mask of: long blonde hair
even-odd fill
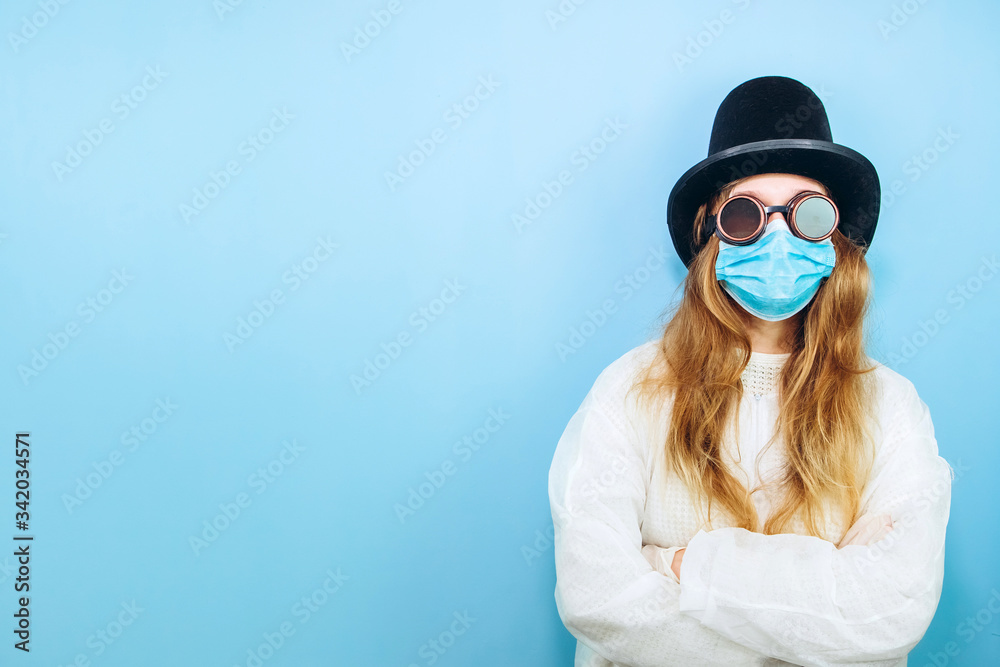
[[[786,460],[778,480],[784,495],[762,527],[748,489],[727,470],[722,458],[722,441],[728,425],[735,422],[743,390],[741,375],[750,359],[751,345],[745,324],[749,316],[720,287],[714,271],[719,245],[718,237],[701,238],[706,209],[714,211],[745,178],[727,184],[698,210],[694,223],[696,248],[701,246],[683,283],[683,296],[663,330],[656,357],[632,387],[654,415],[667,404],[672,404],[664,451],[667,466],[701,499],[708,501],[710,526],[712,501],[718,502],[731,525],[766,534],[792,532],[797,517],[810,535],[823,537],[817,522],[830,507],[841,514],[845,528],[858,518],[861,492],[869,477],[874,453],[871,423],[874,407],[874,377],[865,352],[863,325],[868,308],[870,275],[862,250],[837,230],[832,238],[837,257],[835,267],[810,304],[796,315],[789,345],[791,353],[778,379],[779,413],[776,429],[785,444]]]

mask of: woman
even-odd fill
[[[741,84],[725,98],[716,116],[707,159],[692,167],[675,185],[668,202],[668,221],[675,248],[688,269],[682,298],[660,337],[623,354],[602,372],[559,440],[549,473],[549,494],[555,530],[556,601],[561,620],[578,640],[575,667],[698,665],[902,665],[932,621],[941,592],[953,470],[939,454],[930,413],[909,380],[865,355],[862,325],[869,298],[869,275],[864,256],[875,232],[880,192],[876,170],[864,156],[832,141],[825,108],[808,87],[788,77],[761,77]]]

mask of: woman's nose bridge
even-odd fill
[[[765,225],[765,232],[771,232],[776,226],[779,228],[784,227],[787,231],[791,231],[789,224],[785,215],[777,211],[774,211],[766,215],[767,217]],[[776,218],[772,216],[780,216]]]
[[[773,211],[766,214],[766,222],[768,224],[774,220],[773,216],[780,216],[779,220],[785,221],[787,224],[787,219],[785,214],[780,211]]]

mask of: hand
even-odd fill
[[[838,549],[850,545],[860,545],[865,546],[875,543],[887,535],[893,528],[892,516],[888,514],[865,514],[848,530],[841,542],[837,545]]]
[[[682,554],[685,548],[676,548],[676,551],[671,552],[672,547],[668,549],[653,545],[644,545],[641,550],[642,554],[653,569],[654,570],[666,576],[670,576],[668,569],[678,576],[679,582],[679,573]],[[672,561],[668,563],[666,559],[669,553],[672,557]]]
[[[671,567],[676,576],[680,579],[680,574],[681,564],[683,557],[684,552],[687,548],[682,548],[675,553]]]

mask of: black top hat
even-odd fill
[[[858,152],[833,142],[825,108],[813,91],[797,80],[779,75],[750,79],[732,90],[721,103],[713,125],[707,158],[689,169],[675,184],[668,198],[667,217],[672,243],[686,267],[701,248],[695,246],[692,233],[696,211],[714,193],[730,182],[751,175],[769,173],[790,173],[815,179],[828,187],[840,212],[839,230],[866,252],[875,231],[880,205],[880,185],[877,173],[871,162]]]

